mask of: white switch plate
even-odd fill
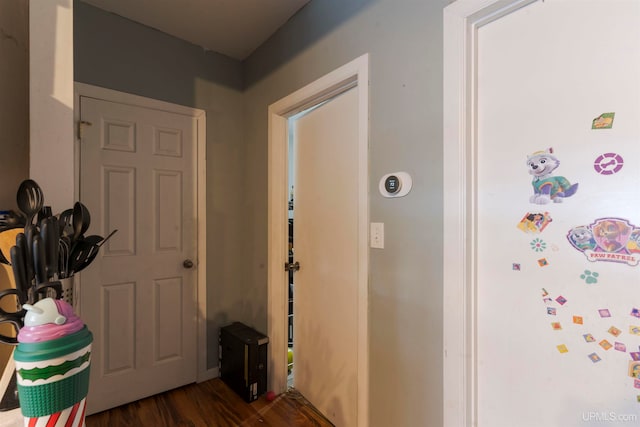
[[[371,248],[380,248],[380,249],[384,248],[384,223],[376,223],[372,222],[370,225],[370,244]]]

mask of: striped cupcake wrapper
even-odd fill
[[[52,414],[39,417],[25,417],[24,423],[24,427],[85,427],[85,422],[86,398],[61,411]]]

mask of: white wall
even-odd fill
[[[30,177],[40,184],[45,197],[45,205],[52,206],[54,214],[72,206],[76,198],[74,191],[74,138],[73,103],[73,0],[30,0],[29,14],[30,70]]]

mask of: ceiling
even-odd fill
[[[238,60],[243,60],[265,41],[293,15],[311,0],[137,0],[81,0],[84,2],[140,23],[202,47],[225,55]]]

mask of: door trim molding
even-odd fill
[[[459,0],[444,8],[444,41],[443,98],[444,128],[443,135],[444,165],[444,228],[448,233],[444,243],[443,290],[443,424],[448,427],[468,427],[478,425],[477,412],[476,291],[476,178],[476,135],[477,29],[517,10],[540,0]]]
[[[268,310],[268,334],[270,338],[268,368],[270,373],[269,388],[279,393],[287,389],[287,318],[288,296],[286,291],[287,275],[283,267],[288,258],[288,136],[288,118],[293,115],[352,87],[358,86],[359,134],[358,186],[359,190],[358,259],[358,387],[357,399],[358,427],[368,426],[369,377],[368,288],[368,224],[369,220],[368,203],[368,91],[369,84],[368,71],[369,54],[365,54],[278,101],[270,105],[268,111]]]
[[[74,82],[74,123],[79,127],[80,117],[80,97],[87,97],[185,115],[195,118],[197,131],[193,162],[195,166],[196,192],[195,198],[196,208],[196,233],[198,237],[197,245],[198,255],[196,262],[197,267],[196,290],[197,328],[197,371],[196,376],[198,383],[218,376],[218,368],[207,369],[207,324],[206,320],[207,306],[206,271],[206,153],[206,114],[204,110],[184,106],[87,84]],[[80,142],[77,132],[74,132],[74,200],[78,199],[80,192]],[[74,301],[80,301],[79,295],[75,295]],[[77,307],[77,312],[81,312],[82,307]]]

